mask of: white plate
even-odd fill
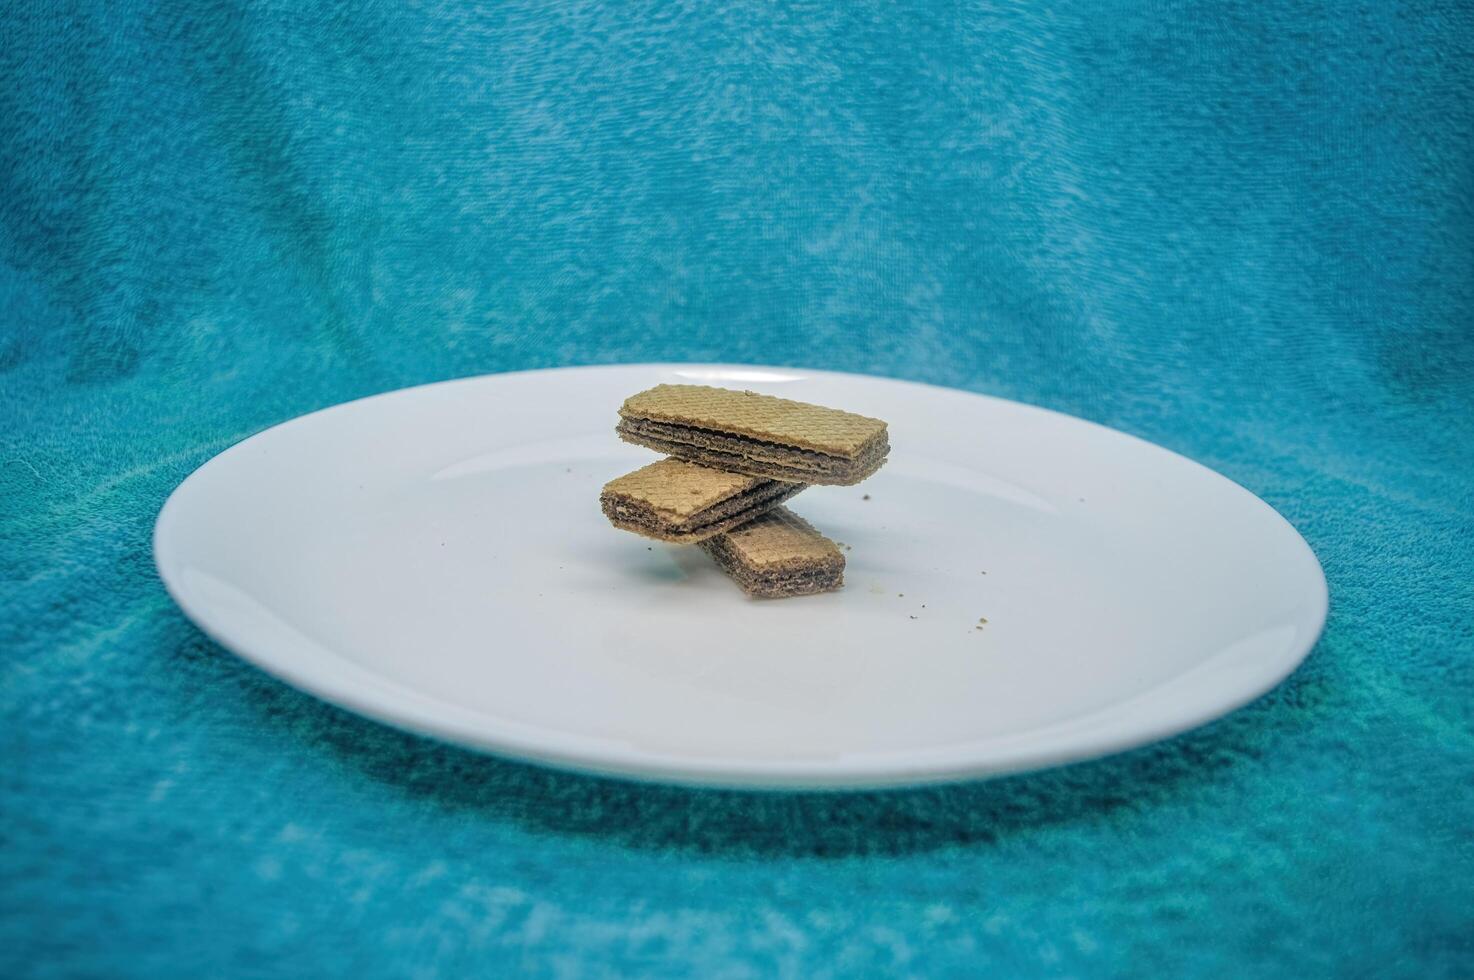
[[[1307,544],[1271,507],[1216,473],[1150,443],[1062,414],[954,390],[854,375],[781,369],[643,365],[500,374],[403,390],[319,411],[253,436],[204,464],[171,495],[156,524],[155,554],[165,586],[191,619],[225,647],[303,690],[383,722],[493,752],[575,769],[668,781],[737,786],[859,787],[971,778],[1095,757],[1181,732],[1242,705],[1282,680],[1314,646],[1328,609],[1325,577]],[[663,545],[611,528],[596,503],[602,483],[656,457],[615,438],[616,409],[625,396],[657,383],[682,381],[750,388],[888,419],[891,461],[861,487],[807,489],[791,506],[850,549],[842,592],[777,601],[748,600],[697,548]]]

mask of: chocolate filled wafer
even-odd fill
[[[805,489],[805,485],[722,471],[676,459],[666,459],[650,464],[607,483],[600,494],[602,511],[616,527],[649,537],[675,543],[694,543],[746,523]]]
[[[617,433],[623,439],[673,456],[726,471],[807,484],[852,485],[873,474],[885,461],[889,448],[886,422],[838,410],[751,392],[703,386],[662,384],[628,398],[621,408]]]
[[[700,545],[745,592],[756,597],[777,598],[825,592],[842,587],[845,560],[838,547],[806,521],[784,506],[777,506],[756,519],[733,530],[705,540]]]

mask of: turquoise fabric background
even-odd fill
[[[15,976],[671,976],[1028,975],[1469,977],[1474,970],[1474,16],[1466,2],[982,3],[246,3],[12,2],[0,20],[0,738],[0,975]],[[406,737],[322,705],[254,671],[203,638],[165,598],[148,554],[151,524],[167,493],[194,467],[238,439],[294,415],[371,392],[478,372],[650,359],[751,361],[878,373],[1013,397],[1120,427],[1203,461],[1264,496],[1304,533],[1327,568],[1333,607],[1325,638],[1302,669],[1271,695],[1207,729],[1112,760],[998,782],[916,792],[765,796],[643,787],[547,772]]]

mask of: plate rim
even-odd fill
[[[1128,432],[1058,410],[980,392],[883,375],[799,367],[717,362],[620,362],[474,374],[374,393],[294,416],[243,437],[197,466],[167,496],[156,518],[150,543],[155,569],[167,593],[193,626],[233,655],[302,692],[328,704],[389,727],[513,761],[591,775],[655,783],[731,789],[840,791],[893,788],[986,779],[1101,759],[1183,734],[1237,711],[1277,687],[1306,660],[1323,635],[1329,612],[1329,588],[1322,564],[1302,534],[1273,506],[1232,478],[1174,450]],[[404,706],[388,695],[293,667],[293,658],[219,626],[170,572],[167,551],[180,501],[201,472],[279,429],[368,402],[430,388],[464,385],[517,376],[615,371],[667,372],[680,370],[725,373],[751,371],[873,380],[967,396],[1048,414],[1139,443],[1232,486],[1275,520],[1309,560],[1315,579],[1309,628],[1273,660],[1272,668],[1208,709],[1156,717],[1136,729],[1093,738],[1071,750],[1048,745],[989,753],[989,743],[1035,737],[1055,726],[1049,725],[1005,735],[895,753],[875,752],[820,761],[712,759],[695,766],[690,759],[597,738],[515,723],[444,701],[380,676],[385,691],[397,690],[423,708],[440,706],[441,716]],[[1184,672],[1133,696],[1140,699],[1179,679]],[[463,712],[483,720],[477,727],[455,720]],[[1102,714],[1125,702],[1117,701],[1100,709]],[[536,736],[519,733],[518,728],[533,730]]]

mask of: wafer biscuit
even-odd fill
[[[651,464],[609,482],[599,495],[603,512],[615,526],[648,537],[675,543],[694,543],[743,524],[803,490],[805,485],[731,473],[674,459],[666,459]]]
[[[889,448],[886,422],[852,413],[751,392],[703,386],[663,384],[630,397],[622,404],[617,432],[622,439],[671,455],[731,472],[809,484],[852,485],[873,474],[885,461]]]
[[[838,547],[806,521],[781,504],[741,527],[705,540],[700,545],[733,580],[751,596],[777,598],[830,591],[842,587],[845,560]]]

